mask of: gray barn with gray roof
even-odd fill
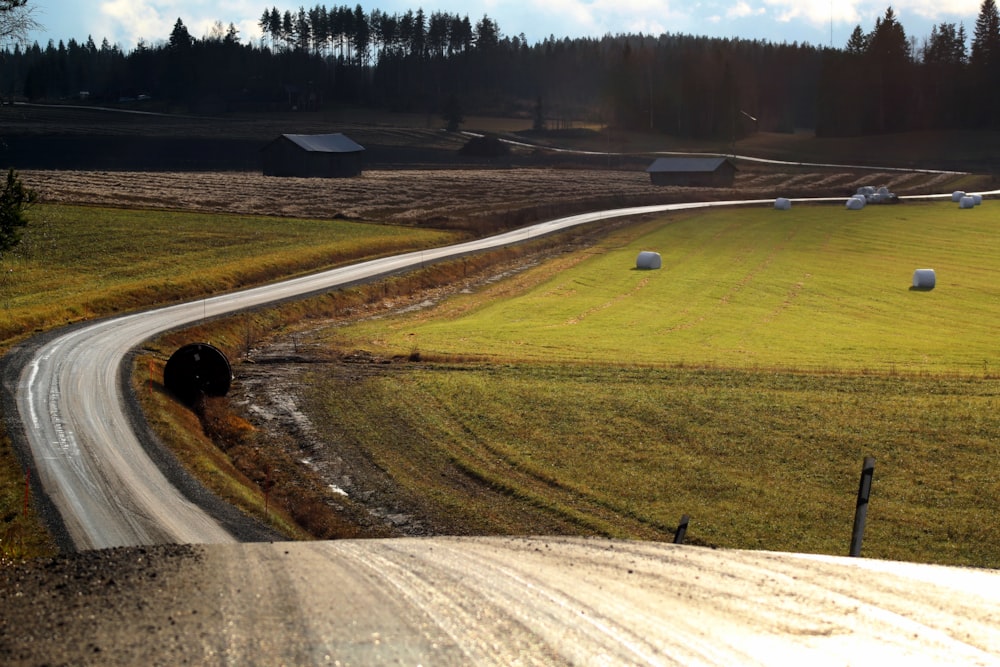
[[[342,133],[313,135],[295,134],[284,134],[262,148],[263,172],[264,176],[301,177],[321,177],[330,178],[359,176],[362,171],[362,155],[365,149]]]
[[[650,175],[651,183],[655,185],[699,187],[732,187],[737,169],[727,157],[663,157],[655,160],[646,170]]]

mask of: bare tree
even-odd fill
[[[28,5],[28,0],[0,0],[0,44],[11,42],[23,44],[27,42],[29,33],[36,30],[42,27],[33,17],[35,7]]]

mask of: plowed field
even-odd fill
[[[482,230],[485,221],[492,226],[513,226],[544,217],[604,207],[711,199],[768,198],[779,196],[849,196],[861,185],[884,185],[898,195],[947,191],[955,176],[894,172],[831,170],[817,172],[783,171],[768,167],[741,166],[733,189],[711,189],[652,186],[643,172],[630,171],[538,168],[403,170],[369,171],[357,179],[274,178],[246,172],[205,173],[157,172],[24,171],[21,176],[46,202],[120,207],[161,208],[262,215],[373,220],[396,224]]]

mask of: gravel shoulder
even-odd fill
[[[1000,665],[1000,572],[856,559],[724,550],[651,543],[539,537],[535,538],[406,538],[385,540],[148,547],[105,550],[0,568],[0,661],[7,665],[349,664],[436,664],[440,665],[577,664],[600,659],[602,664],[770,665],[795,664],[842,665],[901,659],[910,665]]]

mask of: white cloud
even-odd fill
[[[726,11],[726,19],[732,19],[747,18],[753,16],[760,16],[765,14],[767,10],[763,7],[754,8],[745,1],[741,0]]]
[[[933,21],[953,21],[962,17],[972,17],[973,23],[979,11],[982,0],[898,0],[887,4],[885,0],[761,0],[781,22],[804,21],[814,26],[828,25],[832,22],[836,24],[859,24],[870,28],[876,19],[884,15],[887,7],[892,6],[894,13],[905,28],[907,17],[917,17]]]
[[[166,39],[174,26],[159,10],[155,3],[139,0],[108,0],[99,5],[96,18],[104,28],[100,35],[115,35],[120,40],[126,40],[120,46],[130,49],[141,38],[150,43]]]

